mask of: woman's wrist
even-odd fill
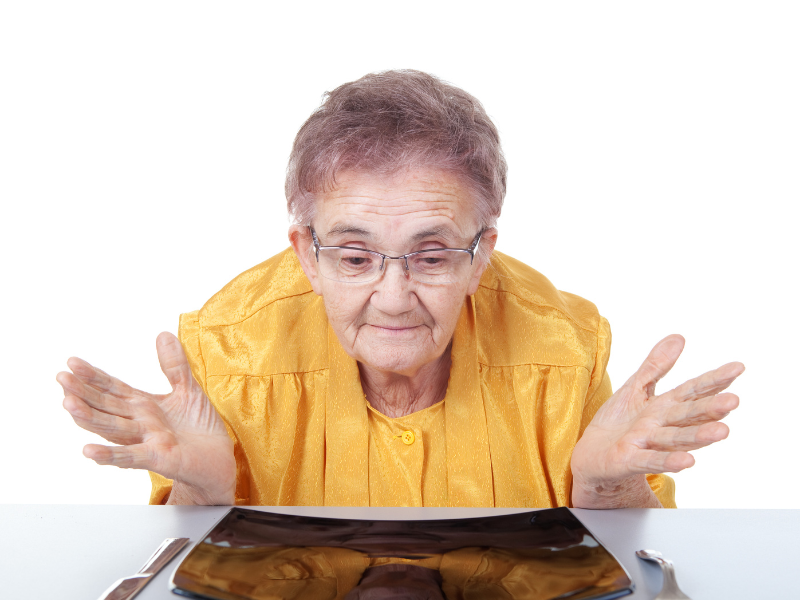
[[[602,509],[625,508],[662,508],[661,503],[650,488],[645,475],[635,475],[627,478],[610,481],[583,481],[579,475],[573,475],[572,504],[574,508]]]
[[[168,505],[235,505],[235,487],[231,486],[226,490],[208,490],[200,488],[178,481],[174,481],[171,493],[167,502]]]

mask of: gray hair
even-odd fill
[[[382,175],[391,175],[414,168],[433,168],[453,172],[473,193],[477,218],[482,228],[494,227],[500,214],[506,190],[506,165],[497,130],[479,101],[468,93],[429,74],[413,70],[394,70],[369,74],[355,81],[344,84],[325,94],[322,103],[302,126],[295,139],[287,168],[285,189],[289,214],[294,223],[309,224],[315,215],[316,195],[336,188],[336,174],[348,170],[363,170]]]

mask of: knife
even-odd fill
[[[98,600],[129,600],[135,596],[150,580],[155,575],[179,553],[189,540],[189,538],[167,538],[159,547],[141,569],[135,575],[123,578],[114,583],[102,594]]]

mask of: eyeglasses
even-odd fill
[[[402,260],[405,272],[417,282],[431,284],[445,284],[462,281],[470,269],[484,230],[479,231],[468,249],[441,248],[424,250],[398,256],[391,256],[361,248],[342,246],[321,246],[313,227],[309,226],[320,274],[327,279],[344,283],[364,283],[372,281],[384,271],[385,259]]]

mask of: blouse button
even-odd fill
[[[415,440],[415,436],[413,432],[414,431],[408,430],[403,432],[402,436],[402,440],[404,444],[409,445],[413,444]]]

